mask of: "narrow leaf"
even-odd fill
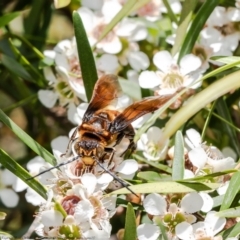
[[[149,161],[142,157],[136,154],[133,154],[133,156],[136,160],[141,161],[148,164],[149,165],[161,170],[167,173],[171,173],[170,174],[172,173],[172,169],[166,165],[155,161]]]
[[[189,24],[191,20],[192,15],[198,1],[196,0],[193,0],[189,1],[184,1],[183,3],[183,7],[181,13],[179,24],[179,25],[176,31],[176,36],[175,40],[174,45],[171,52],[173,56],[178,52],[181,46],[186,35],[187,29]]]
[[[189,119],[196,113],[203,108],[208,104],[223,95],[239,87],[240,87],[240,83],[239,78],[240,71],[235,71],[237,72],[232,73],[221,79],[215,82],[199,93],[197,94],[191,99],[180,109],[173,115],[167,123],[164,130],[164,134],[166,137],[170,137]]]
[[[30,147],[33,151],[44,159],[48,162],[53,165],[57,164],[56,163],[54,156],[49,152],[33,139],[25,132],[19,127],[0,109],[0,121],[1,121],[13,131],[24,143]]]
[[[34,190],[41,196],[46,199],[47,199],[46,190],[36,179],[31,179],[30,181],[26,180],[33,176],[31,176],[24,168],[23,168],[15,161],[5,152],[1,149],[0,150],[0,162],[1,164],[15,175],[25,182],[26,184]]]
[[[153,182],[155,183],[150,183],[135,185],[130,186],[130,189],[136,193],[150,193],[154,192],[159,193],[185,193],[197,191],[206,191],[213,190],[219,187],[221,185],[217,183],[190,183],[184,182],[180,183],[174,182]],[[111,193],[112,194],[126,194],[130,193],[126,188],[122,188]]]
[[[0,17],[0,28],[6,25],[10,22],[15,18],[18,16],[19,16],[20,12],[11,12],[13,13],[8,13],[3,15],[3,16]]]
[[[183,179],[184,173],[184,161],[185,163],[184,154],[184,143],[182,133],[179,131],[178,130],[175,137],[174,154],[173,164],[172,171],[172,179],[175,180],[179,180]]]
[[[230,228],[226,230],[223,233],[219,234],[223,236],[223,239],[229,239],[235,237],[237,237],[234,239],[239,239],[238,235],[239,237],[240,222],[237,223],[233,226]]]
[[[132,207],[131,203],[128,203],[126,215],[125,225],[124,236],[123,240],[130,240],[137,239],[136,228],[136,219],[133,207]]]
[[[12,72],[18,76],[22,78],[31,82],[35,82],[34,81],[31,76],[22,65],[15,60],[15,59],[3,54],[1,56],[1,61],[4,66],[11,72]]]
[[[162,0],[167,10],[167,13],[172,23],[173,22],[176,24],[178,24],[178,21],[174,13],[173,12],[169,3],[170,2],[166,0]]]
[[[235,172],[237,173],[234,173],[231,179],[227,190],[224,196],[223,202],[220,209],[221,211],[224,210],[228,209],[231,205],[238,192],[240,191],[240,172]]]
[[[142,171],[138,173],[137,176],[139,179],[143,179],[150,182],[163,181],[167,181],[171,180],[171,176],[165,174],[165,175],[157,173],[158,172],[148,171]]]
[[[222,128],[222,131],[225,131],[227,135],[228,135],[232,146],[238,155],[239,157],[240,155],[240,149],[239,142],[236,131],[228,124],[224,124],[222,121],[223,130]],[[217,100],[216,107],[217,111],[220,116],[227,121],[232,124],[234,124],[233,123],[230,112],[229,111],[229,107],[223,99],[224,98],[220,98]]]
[[[234,207],[236,208],[231,208],[221,211],[217,213],[215,214],[220,217],[235,218],[240,216],[240,207]]]
[[[191,26],[187,34],[180,51],[179,58],[178,57],[179,61],[182,57],[191,52],[193,47],[196,42],[200,32],[202,29],[206,21],[214,9],[219,3],[219,0],[213,0],[209,1],[205,1],[200,9],[197,14],[194,20],[193,21]]]
[[[230,56],[226,57],[214,56],[215,57],[211,57],[211,59],[217,61],[221,63],[229,64],[237,62],[240,62],[240,57],[236,56]],[[240,67],[240,64],[237,64],[236,67]]]
[[[98,77],[97,73],[94,59],[92,51],[88,41],[88,37],[87,37],[80,15],[75,10],[73,13],[73,20],[76,39],[78,52],[82,76],[86,93],[86,94],[88,101],[90,101],[94,87],[96,81],[97,81]]]

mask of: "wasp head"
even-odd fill
[[[95,159],[100,159],[102,156],[104,152],[104,147],[99,141],[93,140],[89,140],[81,140],[77,142],[76,143],[74,147],[75,149],[76,154],[80,156],[83,162],[86,166],[94,165],[95,163]]]

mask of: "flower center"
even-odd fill
[[[178,89],[182,87],[184,81],[184,77],[182,75],[179,70],[179,67],[176,65],[172,65],[170,70],[163,78],[162,88],[167,88]]]
[[[75,208],[77,204],[80,200],[81,199],[77,196],[73,195],[72,196],[68,196],[63,199],[62,204],[61,204],[64,209],[67,213],[69,215],[73,215],[75,211]]]
[[[151,141],[147,144],[147,151],[149,154],[150,155],[155,158],[155,156],[156,158],[160,149],[160,146]]]
[[[72,90],[68,84],[67,82],[63,81],[59,81],[56,85],[55,87],[57,92],[61,93],[59,94],[61,95],[65,98],[70,99],[74,98],[74,94]]]
[[[227,24],[226,24],[221,27],[216,27],[216,29],[220,31],[223,36],[231,35],[232,34],[236,32],[235,24],[232,22]]]

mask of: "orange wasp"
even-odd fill
[[[71,159],[38,174],[35,177],[55,168],[68,164],[76,160],[80,160],[82,164],[82,171],[86,170],[92,171],[94,166],[99,165],[102,169],[108,173],[116,180],[134,194],[135,194],[128,186],[128,185],[103,166],[103,160],[108,159],[109,163],[112,161],[115,151],[114,147],[120,143],[124,137],[129,140],[129,145],[127,150],[123,152],[122,157],[129,148],[132,153],[136,147],[133,140],[135,133],[131,123],[135,120],[144,115],[153,112],[158,109],[170,99],[174,95],[149,97],[134,103],[121,112],[115,110],[109,109],[109,106],[114,104],[121,95],[122,91],[116,75],[104,75],[96,82],[91,100],[83,118],[82,124],[76,128],[70,139],[65,155],[69,157],[73,151],[76,156]]]

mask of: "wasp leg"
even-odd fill
[[[65,156],[68,157],[71,155],[71,150],[73,142],[77,140],[76,136],[78,131],[78,126],[74,131],[70,139],[65,153],[60,155],[62,156],[61,157]]]
[[[121,179],[115,175],[110,171],[103,166],[96,157],[95,159],[96,163],[106,172],[109,174],[124,187],[128,190],[133,194],[138,197],[136,193],[132,191],[129,187],[129,184],[128,184]]]
[[[28,180],[30,180],[43,174],[52,170],[56,168],[59,168],[60,167],[68,164],[79,159],[81,156],[77,156],[65,162],[59,163],[59,164],[48,169],[43,171],[36,175],[27,179]]]

